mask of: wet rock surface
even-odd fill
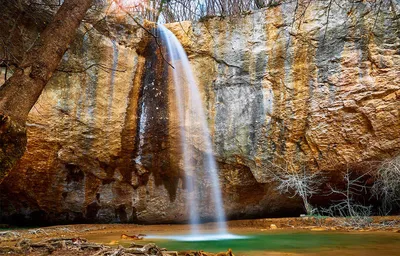
[[[261,216],[298,215],[302,212],[301,202],[277,193],[266,175],[273,162],[288,162],[299,168],[320,169],[333,176],[346,168],[362,169],[366,163],[379,161],[396,155],[400,149],[400,61],[399,20],[395,18],[400,11],[399,6],[382,6],[378,20],[367,4],[361,3],[351,14],[336,5],[332,7],[327,28],[325,9],[319,3],[312,3],[305,12],[301,23],[292,24],[294,4],[287,4],[235,18],[211,18],[195,24],[187,23],[167,25],[178,37],[187,51],[202,93],[220,172],[220,177],[226,211],[229,218],[244,218]],[[60,68],[31,112],[28,123],[28,143],[25,155],[0,187],[1,220],[6,222],[27,223],[98,222],[139,222],[143,223],[180,222],[188,220],[185,204],[186,191],[183,177],[176,109],[171,94],[172,88],[168,79],[167,66],[157,50],[156,44],[139,29],[131,25],[110,28],[109,34],[101,24],[86,33],[81,32],[65,56]],[[200,211],[204,220],[211,219],[213,210],[209,203],[213,196],[204,192]],[[195,139],[191,144],[197,153],[193,157],[201,169],[201,146]],[[211,184],[205,179],[201,179],[202,187],[207,188]],[[93,64],[93,68],[81,71]]]

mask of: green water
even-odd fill
[[[325,233],[317,232],[286,232],[284,233],[273,233],[248,235],[248,239],[236,240],[208,241],[194,242],[158,240],[156,242],[159,246],[178,251],[195,250],[201,250],[209,252],[218,252],[225,251],[230,248],[236,253],[240,252],[263,251],[288,252],[304,253],[309,252],[319,252],[329,250],[353,250],[366,249],[377,250],[389,247],[392,249],[397,249],[400,256],[400,235],[394,234],[387,235],[374,233],[374,234]]]

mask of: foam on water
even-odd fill
[[[193,235],[195,234],[181,235],[173,235],[169,236],[155,235],[146,236],[146,239],[150,239],[169,240],[190,242],[205,241],[214,241],[229,240],[233,240],[246,239],[250,237],[246,236],[243,236],[226,233],[224,234],[214,233],[216,234],[201,234]]]

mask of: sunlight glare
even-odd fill
[[[118,11],[120,8],[121,7],[125,9],[126,10],[137,8],[139,6],[143,4],[143,0],[110,0],[111,4],[110,9],[113,11]]]

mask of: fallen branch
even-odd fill
[[[44,229],[40,228],[38,229],[36,229],[28,230],[29,235],[30,234],[32,234],[37,236],[38,234],[42,233],[46,235],[48,235],[48,234]]]
[[[46,239],[36,243],[32,243],[30,239],[22,239],[16,243],[15,247],[4,247],[0,248],[0,253],[14,253],[23,254],[27,252],[43,252],[52,253],[57,250],[82,251],[93,252],[89,255],[106,256],[117,255],[122,256],[126,255],[127,256],[155,256],[170,255],[172,254],[162,253],[166,249],[161,249],[153,243],[150,243],[143,246],[141,245],[134,244],[127,248],[120,246],[117,248],[113,248],[100,244],[88,242],[86,238],[75,237],[73,238],[56,238]]]
[[[19,232],[9,231],[4,231],[0,232],[0,238],[16,238],[21,237],[21,236]]]

